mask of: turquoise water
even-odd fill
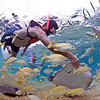
[[[57,17],[53,17],[51,18],[55,18],[56,22],[57,20],[59,24],[60,23],[61,28],[58,32],[57,31],[58,35],[50,37],[51,41],[58,42],[66,42],[71,44],[75,46],[77,50],[71,53],[76,54],[78,54],[79,62],[84,62],[89,65],[88,66],[92,68],[91,72],[93,76],[94,75],[96,74],[96,70],[99,69],[100,57],[100,39],[93,39],[84,33],[89,31],[93,33],[92,27],[95,26],[100,26],[100,13],[98,12],[95,14],[90,18],[82,20],[81,21],[77,20],[73,21],[73,19],[70,21],[72,25],[68,24],[67,20],[64,19],[64,22],[62,17],[62,19]],[[32,47],[31,47],[26,51],[24,56],[22,57],[20,57],[19,53],[17,56],[18,59],[23,59],[29,62],[31,62],[31,58],[33,54],[34,55],[38,58],[37,59],[36,63],[42,63],[41,59],[43,56],[43,50],[45,51],[47,55],[51,54],[52,52],[49,51],[44,45],[40,44],[37,45]],[[54,75],[54,71],[56,71],[57,71],[62,68],[62,66],[54,67],[50,67],[53,71],[49,74],[44,73],[44,70],[48,68],[47,66],[51,63],[45,62],[45,63],[42,67],[40,74],[40,76],[33,77],[34,80],[40,80],[41,78],[41,76],[43,76],[47,77],[51,75]],[[94,51],[93,49],[89,56],[82,58],[80,58],[81,55],[85,53],[86,50],[92,46],[93,45],[95,49]],[[9,66],[9,68],[8,72],[13,74],[17,72],[16,70],[11,70],[11,66],[12,67],[18,68],[18,64],[13,64]],[[1,26],[0,28],[2,32],[3,27],[5,27],[7,23],[7,18],[3,19],[3,22],[1,18],[0,22],[1,20]],[[0,54],[0,65],[1,67],[4,63],[4,61],[1,53]],[[93,57],[93,61],[90,65],[88,59],[90,58]],[[18,22],[16,18],[13,24],[12,25]],[[22,65],[19,66],[23,67]],[[25,65],[28,66],[29,68],[29,65]],[[1,52],[1,48],[0,51]],[[37,65],[36,67],[38,67]],[[64,23],[61,23],[62,22]],[[27,24],[26,25],[27,27]]]

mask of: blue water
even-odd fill
[[[99,69],[99,65],[98,67],[97,63],[100,63],[100,39],[92,39],[84,33],[89,31],[93,33],[92,27],[95,26],[100,26],[100,13],[98,12],[95,14],[90,18],[88,16],[88,19],[78,20],[73,21],[73,19],[71,20],[70,21],[72,25],[68,24],[68,20],[66,19],[61,18],[57,17],[51,17],[53,18],[60,23],[60,30],[56,33],[58,33],[58,35],[50,37],[51,41],[58,42],[66,42],[71,44],[75,46],[77,50],[71,53],[76,54],[78,54],[79,62],[84,62],[89,65],[88,66],[92,68],[91,72],[93,76],[94,75],[96,74],[96,70]],[[23,59],[29,62],[31,62],[31,59],[34,54],[37,58],[36,64],[37,63],[42,63],[41,59],[43,56],[43,50],[45,51],[47,55],[51,54],[52,52],[49,51],[44,45],[40,44],[39,44],[35,46],[30,48],[26,51],[24,56],[22,58],[18,52],[17,58],[19,59]],[[33,77],[34,80],[38,80],[43,76],[47,77],[54,74],[55,73],[51,72],[50,74],[45,74],[43,71],[48,68],[47,66],[51,63],[45,62],[46,63],[42,66],[43,68],[41,69],[40,76]],[[93,45],[95,49],[96,50],[93,50],[89,56],[85,57],[80,59],[79,57],[83,54],[85,53],[86,49],[90,48]],[[2,31],[7,25],[7,21],[9,21],[10,20],[6,18],[2,19],[2,17],[0,21],[1,23],[0,30]],[[18,65],[14,64],[13,64],[9,66],[9,73],[13,73],[13,74],[17,72],[16,70],[11,70],[11,66],[12,67],[18,68]],[[0,65],[1,67],[4,63],[4,61],[1,53],[0,54]],[[63,67],[61,66],[59,66],[57,67],[50,68],[54,70],[53,71],[57,71]],[[11,26],[15,25],[15,23],[19,23],[18,19],[16,17],[15,20],[12,24],[11,22]],[[94,61],[90,65],[88,61],[88,60],[93,56]],[[21,65],[19,65],[22,67],[25,67]],[[27,65],[25,65],[29,67],[31,66]],[[27,27],[27,22],[26,25]],[[1,48],[0,51],[1,52]],[[36,67],[38,67],[37,65]]]

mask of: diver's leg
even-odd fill
[[[8,56],[7,60],[12,57],[16,57],[19,50],[19,47],[17,47],[13,44],[11,44],[11,49],[9,57]]]
[[[12,57],[16,57],[17,53],[11,50],[11,53],[8,58],[4,59],[7,60]]]
[[[9,54],[11,54],[11,47],[10,46],[6,46],[7,49]]]

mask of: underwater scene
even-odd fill
[[[100,27],[100,7],[94,8],[92,4],[91,3],[93,12],[90,12],[86,9],[80,9],[76,10],[74,14],[70,16],[56,16],[52,15],[48,16],[44,16],[33,19],[31,20],[34,20],[41,25],[42,25],[49,20],[53,20],[57,22],[59,27],[56,34],[48,36],[50,40],[49,41],[49,46],[46,47],[41,41],[39,41],[30,45],[22,56],[20,55],[21,51],[22,53],[23,47],[20,48],[18,53],[16,57],[10,57],[8,60],[9,52],[5,42],[0,42],[0,100],[100,100]],[[0,16],[0,40],[4,36],[4,32],[7,33],[5,32],[13,29],[11,28],[16,28],[19,30],[23,29],[28,27],[29,25],[30,20],[27,20],[27,15],[23,15],[23,20],[16,14],[15,13],[11,13],[11,18],[8,18],[5,13],[1,13]],[[50,51],[49,48],[51,48],[53,47],[55,51],[68,52],[73,53],[74,57],[78,58],[79,63],[79,67],[75,67],[71,64],[70,59],[66,57],[59,54],[58,55]],[[8,35],[5,39],[10,39],[8,38],[12,35]]]

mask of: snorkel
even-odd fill
[[[50,16],[48,16],[47,27],[46,25],[47,29],[46,27],[47,31],[49,28]]]
[[[46,32],[47,36],[51,34],[54,35],[56,33],[56,29],[52,26],[51,27],[51,23],[53,25],[51,22],[54,20],[50,20],[50,16],[48,16],[48,18],[47,23],[46,23],[42,26],[41,26],[44,31]]]

